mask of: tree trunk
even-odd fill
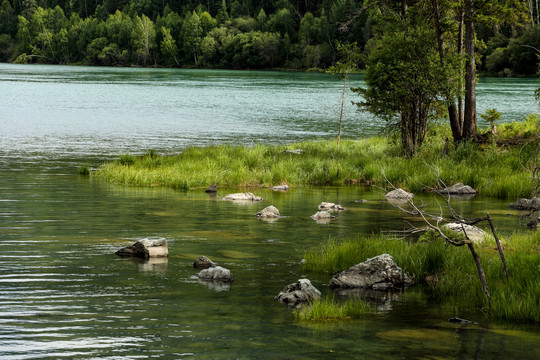
[[[414,153],[414,136],[411,125],[411,120],[407,113],[401,113],[401,124],[402,146],[404,151],[407,156],[412,156]]]
[[[474,0],[466,0],[465,5],[465,41],[466,63],[465,90],[465,107],[463,129],[463,140],[471,139],[476,136],[476,99],[475,82],[476,78],[475,65],[475,50],[474,15]]]
[[[443,33],[440,22],[440,13],[439,4],[438,0],[433,0],[433,9],[435,24],[436,29],[439,52],[440,59],[442,64],[446,54],[444,43]],[[456,105],[452,98],[452,103],[448,107],[448,112],[449,120],[454,140],[455,143],[461,140],[462,132],[462,126],[459,120],[458,115],[458,111]]]
[[[405,19],[407,12],[408,9],[407,0],[402,0],[402,17]]]
[[[464,89],[463,78],[463,61],[462,63],[464,44],[464,10],[462,6],[459,11],[459,22],[458,47],[458,53],[460,57],[460,74],[459,78],[460,84],[459,88],[458,105],[458,115],[459,135],[460,140],[462,135],[463,130],[464,114],[464,106],[462,94]]]
[[[509,275],[507,265],[505,259],[504,253],[499,239],[496,233],[495,228],[491,219],[488,213],[486,218],[489,224],[495,240],[496,242],[498,251],[501,259],[503,270],[505,273],[506,280],[508,280]]]
[[[474,248],[474,245],[470,242],[467,244],[472,255],[475,261],[478,273],[479,279],[482,285],[482,289],[485,294],[489,304],[491,299],[489,289],[484,271],[479,257]]]
[[[337,141],[337,145],[339,148],[340,140],[342,125],[342,121],[344,105],[345,96],[346,88],[346,83],[348,75],[348,72],[346,72],[344,76],[344,83],[341,98],[341,107],[340,111],[339,128]]]

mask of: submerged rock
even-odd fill
[[[290,187],[286,184],[281,184],[283,185],[279,185],[271,187],[270,188],[271,190],[278,191],[287,191]]]
[[[442,189],[436,191],[443,194],[456,195],[472,195],[476,194],[476,191],[471,187],[460,182],[452,186]]]
[[[256,215],[257,218],[268,219],[276,219],[280,217],[280,214],[278,209],[272,205],[271,205],[258,212]]]
[[[116,255],[123,257],[137,257],[141,258],[160,257],[168,257],[168,249],[167,244],[165,239],[161,239],[151,240],[146,238],[136,242],[130,246],[121,249],[116,252]]]
[[[514,203],[509,204],[508,206],[513,209],[522,210],[527,210],[531,211],[540,210],[540,198],[536,197],[534,197],[530,199],[523,198],[519,199]]]
[[[297,282],[287,285],[275,298],[279,301],[287,304],[291,306],[295,306],[304,303],[320,298],[321,292],[317,289],[311,284],[310,280],[306,279],[299,279]]]
[[[310,217],[313,219],[319,221],[330,221],[330,220],[335,218],[329,211],[325,210],[321,211],[319,211]]]
[[[369,288],[375,290],[386,290],[402,288],[412,283],[412,281],[409,277],[395,262],[392,256],[388,254],[383,254],[375,257],[370,258],[363,262],[353,266],[346,270],[334,276],[329,282],[329,286],[333,288]]]
[[[212,184],[204,191],[207,193],[216,193],[217,191],[217,185],[215,181],[214,180],[213,184]]]
[[[471,321],[466,319],[455,317],[453,317],[448,320],[449,322],[461,324],[466,325],[472,324],[476,325],[479,323]]]
[[[203,270],[199,272],[198,277],[199,279],[207,281],[228,282],[234,281],[234,278],[230,270],[217,265],[216,267],[211,267]]]
[[[465,229],[465,231],[470,240],[474,242],[478,242],[482,240],[486,234],[486,232],[476,226],[457,223],[449,223],[444,225],[444,227],[449,229],[453,231],[463,233],[463,229]]]
[[[322,202],[318,207],[319,210],[339,211],[347,210],[345,208],[338,204],[327,202]]]
[[[407,192],[400,188],[392,191],[386,194],[385,197],[386,198],[390,200],[402,200],[404,201],[412,199],[415,195],[412,193]]]
[[[194,268],[205,269],[212,267],[216,267],[216,264],[211,260],[205,256],[200,256],[193,264]]]
[[[248,192],[244,193],[239,193],[229,194],[224,197],[223,196],[223,200],[234,201],[261,201],[264,199],[261,197],[256,196],[252,193]]]

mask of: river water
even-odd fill
[[[341,84],[329,76],[318,74],[152,69],[129,69],[51,66],[0,65],[0,359],[185,359],[476,358],[540,358],[540,331],[539,327],[486,321],[481,315],[432,304],[419,289],[412,288],[372,319],[310,325],[295,322],[292,312],[273,298],[286,285],[306,276],[327,296],[329,275],[303,273],[299,263],[304,251],[327,240],[400,228],[402,215],[383,200],[381,191],[356,187],[300,187],[285,193],[249,189],[266,198],[262,204],[232,204],[198,191],[179,192],[163,188],[134,188],[117,186],[77,175],[76,167],[84,163],[94,167],[124,152],[140,153],[151,148],[163,152],[178,152],[188,145],[274,143],[336,136]],[[504,120],[515,120],[537,110],[532,93],[537,86],[535,79],[481,79],[478,88],[479,113],[488,108],[498,108]],[[456,208],[465,215],[482,214],[488,208],[502,232],[523,231],[522,226],[503,201],[480,197],[456,203]],[[170,259],[159,262],[143,262],[117,258],[114,251],[144,237],[167,239]],[[204,254],[233,272],[236,279],[230,287],[198,282],[192,261]],[[358,114],[348,102],[344,120],[344,137],[355,138],[377,133],[382,124],[366,114]],[[321,201],[337,202],[349,208],[330,224],[317,224],[310,218]],[[253,214],[273,203],[285,217],[273,223],[257,220]],[[479,321],[481,325],[465,327],[448,324],[447,318],[457,315]],[[350,86],[362,85],[361,77],[353,78]],[[220,196],[238,189],[220,189]]]

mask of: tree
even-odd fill
[[[178,53],[178,48],[174,39],[171,34],[170,30],[164,27],[161,28],[163,39],[160,46],[162,54],[174,60],[176,65],[180,65],[177,59]]]
[[[17,16],[11,5],[8,0],[4,0],[0,5],[0,34],[7,34],[14,38],[17,31]]]
[[[427,24],[423,23],[414,24],[400,17],[395,19],[394,23],[387,23],[385,31],[382,36],[372,39],[368,44],[369,52],[366,62],[366,88],[352,89],[365,97],[358,105],[377,116],[387,120],[390,126],[395,126],[400,130],[403,150],[406,155],[411,156],[422,143],[426,133],[428,119],[435,114],[435,107],[444,99],[444,95],[453,91],[454,83],[447,80],[455,76],[456,70],[452,63],[446,62],[441,59],[437,50],[435,34]]]
[[[195,11],[190,15],[188,14],[185,19],[182,26],[183,38],[183,46],[185,54],[189,57],[193,57],[195,65],[197,64],[200,50],[200,46],[202,39],[202,34],[203,30],[201,26],[200,18]]]
[[[463,125],[462,132],[462,139],[470,139],[476,136],[477,131],[476,126],[476,73],[475,50],[475,25],[474,21],[475,13],[475,0],[465,0],[465,52],[466,56],[465,67],[465,104]]]
[[[151,51],[156,47],[155,40],[155,32],[154,23],[147,17],[144,15],[141,17],[136,16],[134,24],[134,29],[132,34],[134,50],[140,60],[141,59],[144,66],[146,63],[151,54]]]
[[[329,69],[330,73],[337,75],[339,79],[343,80],[343,88],[341,96],[341,100],[338,135],[337,142],[337,146],[339,146],[341,134],[343,113],[347,80],[350,73],[359,67],[360,57],[358,48],[356,43],[350,44],[342,44],[337,42],[336,46],[341,58],[342,59]]]

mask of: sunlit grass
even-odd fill
[[[294,315],[296,320],[305,321],[326,321],[335,320],[358,319],[375,312],[373,308],[365,301],[360,298],[356,297],[342,301],[340,301],[334,297],[327,297],[316,300],[309,304],[302,307],[302,308],[295,310]]]
[[[222,187],[272,186],[286,183],[290,185],[344,185],[366,183],[386,187],[389,181],[395,186],[418,192],[437,187],[437,175],[445,184],[450,185],[460,182],[471,186],[483,194],[500,198],[513,199],[530,196],[532,188],[530,173],[523,168],[534,155],[534,151],[522,151],[520,146],[497,147],[494,143],[479,145],[471,142],[457,145],[451,144],[448,154],[444,154],[445,139],[450,135],[447,126],[437,125],[432,127],[426,141],[418,153],[411,158],[401,156],[399,145],[389,137],[376,137],[358,140],[343,140],[339,147],[334,140],[307,141],[288,145],[265,145],[241,146],[219,145],[204,147],[189,147],[179,154],[161,156],[152,151],[140,156],[124,154],[117,160],[102,166],[95,174],[100,178],[114,183],[137,186],[164,186],[184,190],[205,187],[215,181]],[[515,133],[530,134],[529,122],[524,125],[505,125]],[[286,152],[293,149],[302,149],[300,154]],[[499,137],[507,139],[502,131]]]

